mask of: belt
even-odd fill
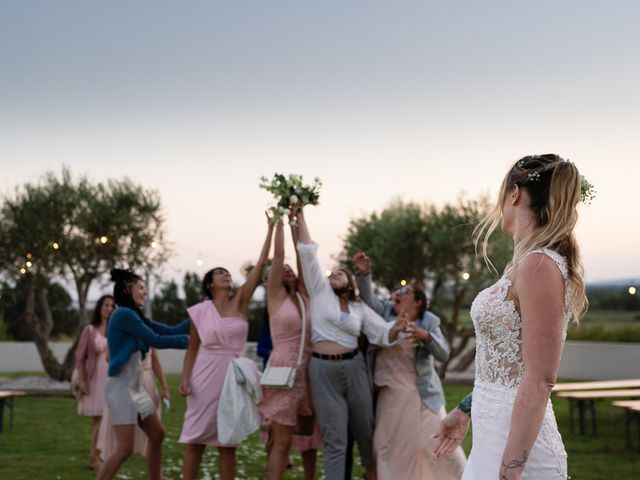
[[[348,360],[353,358],[359,353],[358,349],[350,352],[339,354],[325,354],[314,352],[312,352],[312,356],[319,359],[336,361],[343,360]]]

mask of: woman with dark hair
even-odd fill
[[[97,445],[97,439],[101,421],[105,406],[104,394],[108,375],[106,327],[109,319],[114,309],[114,301],[112,295],[103,295],[96,303],[90,324],[83,328],[76,350],[76,371],[78,388],[80,396],[78,406],[78,414],[92,417],[92,444],[89,459],[91,466],[95,469],[99,468],[101,462]]]
[[[147,296],[145,285],[141,277],[130,271],[117,269],[112,269],[111,278],[114,283],[114,297],[118,308],[112,316],[107,329],[107,335],[109,351],[109,379],[105,388],[105,397],[116,436],[116,450],[105,462],[100,469],[97,480],[112,480],[121,465],[133,452],[135,425],[139,425],[147,436],[149,441],[147,453],[148,476],[150,480],[161,480],[161,458],[164,430],[156,413],[154,403],[143,386],[142,360],[149,354],[149,347],[186,349],[189,343],[188,331],[189,321],[185,321],[173,328],[153,321],[145,317],[142,310]]]
[[[435,360],[445,361],[449,358],[450,347],[440,328],[440,318],[427,310],[428,302],[425,292],[417,285],[408,284],[393,294],[394,301],[385,301],[377,298],[373,292],[371,276],[371,261],[364,252],[357,252],[352,261],[357,271],[357,284],[363,300],[387,321],[393,321],[400,316],[408,320],[406,332],[410,335],[393,347],[375,350],[374,384],[377,388],[376,425],[374,436],[374,448],[378,475],[382,478],[395,478],[399,480],[411,480],[419,478],[433,478],[444,480],[457,480],[461,477],[465,462],[464,453],[460,447],[449,455],[438,458],[433,451],[437,442],[432,436],[438,432],[441,419],[446,416],[444,392],[435,365]]]
[[[269,359],[269,367],[296,367],[295,381],[290,389],[263,387],[263,400],[259,407],[261,413],[270,423],[269,431],[270,443],[267,472],[269,479],[282,479],[287,467],[289,453],[293,443],[295,430],[310,436],[314,431],[315,426],[308,375],[308,367],[311,355],[311,322],[310,315],[301,318],[302,306],[299,301],[304,302],[304,311],[309,312],[308,298],[302,274],[297,276],[292,268],[284,262],[285,255],[283,222],[279,221],[276,227],[273,257],[267,280],[267,305],[270,321],[270,330],[273,341],[273,350]],[[316,452],[315,448],[310,448],[302,452],[306,478],[315,478],[315,464]],[[297,241],[297,229],[291,221],[293,242]],[[305,321],[305,335],[302,339],[303,330],[302,325]],[[300,354],[300,365],[296,364]]]
[[[236,463],[235,455],[236,445],[223,445],[218,441],[217,412],[224,380],[231,361],[244,353],[248,331],[248,314],[249,302],[262,278],[262,274],[267,262],[274,225],[268,217],[268,231],[257,263],[249,273],[245,282],[238,290],[234,292],[231,274],[226,268],[216,267],[205,274],[202,285],[206,300],[190,307],[187,311],[192,321],[189,348],[185,356],[181,383],[179,390],[181,395],[188,396],[180,442],[186,444],[183,465],[183,479],[190,480],[197,477],[205,447],[209,445],[219,448],[218,469],[222,480],[235,479]]]
[[[335,268],[328,277],[322,271],[317,256],[318,245],[311,240],[302,209],[297,212],[299,236],[298,251],[307,289],[310,296],[310,310],[313,321],[311,339],[313,352],[309,368],[313,402],[324,444],[324,472],[327,479],[344,479],[348,437],[350,432],[358,446],[363,466],[366,470],[368,479],[376,479],[372,440],[374,423],[373,402],[370,381],[363,355],[358,351],[358,338],[362,332],[373,345],[391,346],[408,324],[404,318],[390,324],[356,297],[356,286],[353,278],[345,269]]]

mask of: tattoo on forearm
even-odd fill
[[[469,415],[471,414],[472,398],[472,394],[469,394],[458,404],[456,408]]]
[[[513,470],[521,468],[525,468],[524,467],[528,458],[528,452],[525,450],[521,459],[512,460],[506,463],[502,462],[501,470],[499,480],[509,480],[507,475],[509,472],[509,470]]]

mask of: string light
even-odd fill
[[[400,281],[400,285],[403,287],[407,285],[407,281],[403,279]]]
[[[32,260],[32,254],[33,253],[29,252],[26,254],[26,258],[30,260],[31,258]]]
[[[628,291],[630,295],[635,295],[637,291],[635,287],[634,286],[630,286],[632,287],[629,287]]]
[[[470,274],[466,272],[465,271],[462,275],[463,280],[469,280],[470,276]]]
[[[104,236],[101,236],[99,240],[102,245],[103,243],[103,245],[107,243],[109,239],[107,238],[109,237],[102,235]]]
[[[30,268],[31,266],[32,268],[32,263],[31,261],[27,261],[26,263],[26,267]]]
[[[156,241],[152,241],[151,246],[151,248],[155,249],[159,246],[158,245]]]
[[[19,274],[25,275],[27,273],[27,269],[23,267],[21,268],[20,268],[19,272],[21,273]]]
[[[57,242],[53,242],[52,244],[52,248],[55,250],[57,250],[61,247],[60,246]]]
[[[196,263],[198,266],[202,266],[203,264],[203,260],[200,258],[199,257],[196,261]]]

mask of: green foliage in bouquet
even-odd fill
[[[302,206],[311,205],[318,205],[319,201],[319,193],[322,183],[317,176],[311,185],[304,185],[302,175],[290,174],[287,176],[275,172],[271,180],[264,176],[260,178],[260,187],[271,193],[274,197],[275,205],[269,208],[275,220],[279,221],[291,212],[291,206],[297,204]]]

